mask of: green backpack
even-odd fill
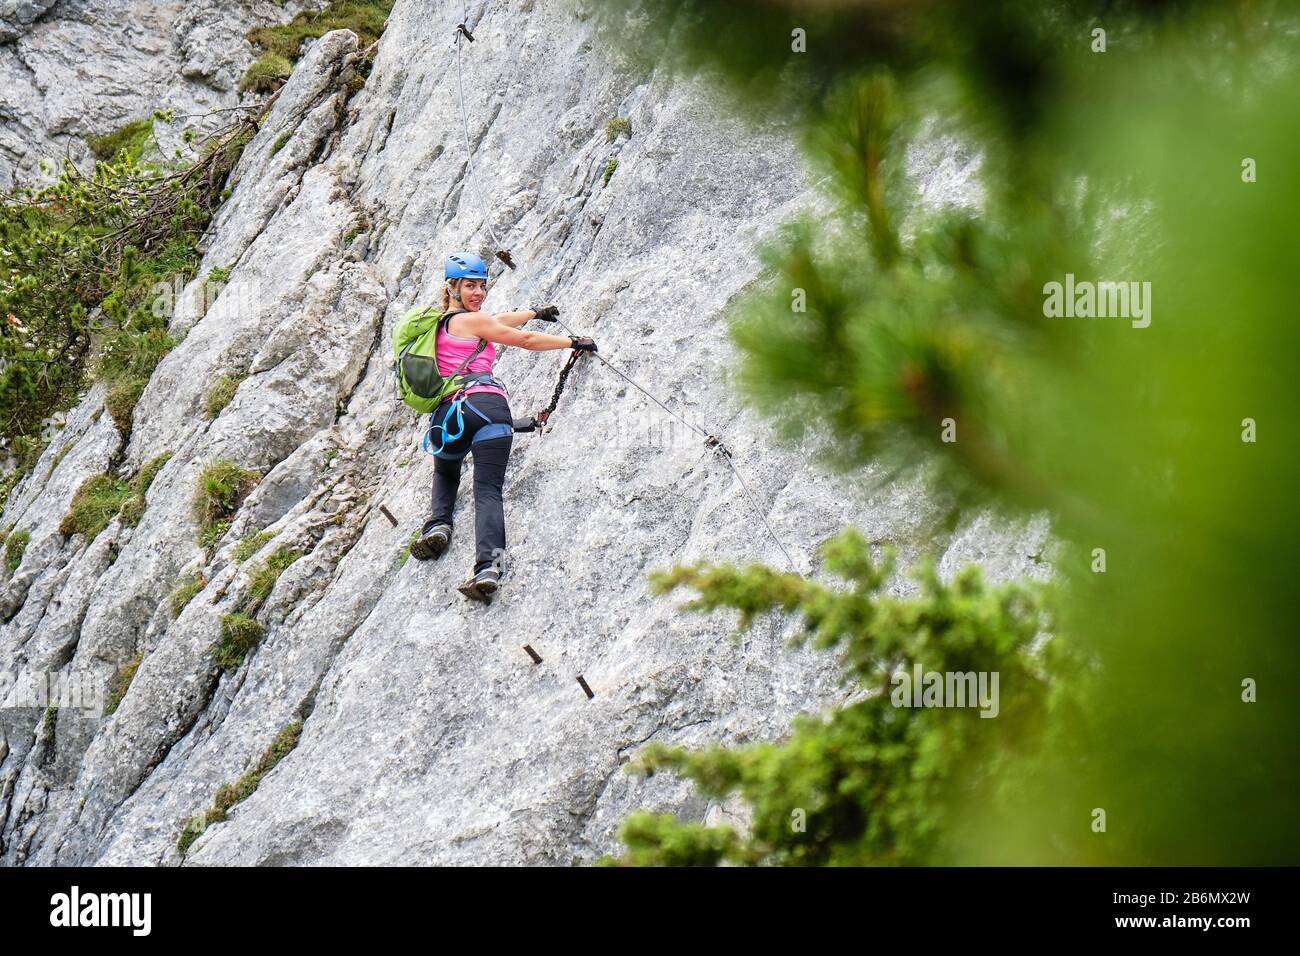
[[[464,386],[471,377],[463,374],[464,370],[486,346],[486,340],[480,339],[477,348],[454,372],[446,376],[440,374],[436,360],[437,330],[453,313],[445,314],[432,306],[412,309],[397,322],[393,334],[393,348],[398,392],[406,404],[422,413],[432,412],[443,401]]]

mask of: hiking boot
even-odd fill
[[[457,589],[468,598],[490,604],[493,596],[499,590],[500,572],[495,568],[489,567],[478,572]]]
[[[437,559],[444,553],[449,545],[452,530],[451,526],[444,523],[438,523],[426,528],[419,539],[413,542],[410,547],[410,555],[420,560]]]

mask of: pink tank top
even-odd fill
[[[479,341],[478,337],[464,337],[451,334],[446,325],[440,322],[437,340],[436,355],[439,372],[445,376],[453,372],[476,350]],[[468,364],[463,373],[491,372],[497,356],[495,345],[489,341],[482,351]],[[508,398],[508,392],[503,388],[493,385],[476,383],[469,386],[466,390],[467,395],[479,392],[491,392]],[[463,314],[457,311],[453,316]]]

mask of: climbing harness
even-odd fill
[[[446,446],[460,438],[464,432],[464,410],[466,406],[488,424],[477,431],[470,445],[490,439],[512,434],[515,427],[509,423],[495,423],[469,400],[466,392],[463,388],[453,398],[443,418],[443,424],[432,424],[426,431],[421,443],[424,451],[436,457],[446,460],[460,460],[468,453],[453,454],[445,451]],[[430,440],[435,429],[443,432],[443,438],[436,449],[430,449]],[[500,383],[488,376],[480,381],[492,384],[500,385]],[[449,431],[448,424],[455,415],[455,432]]]

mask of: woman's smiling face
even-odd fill
[[[478,311],[486,296],[486,284],[485,280],[473,278],[465,278],[460,281],[458,290],[462,306],[470,312]]]

